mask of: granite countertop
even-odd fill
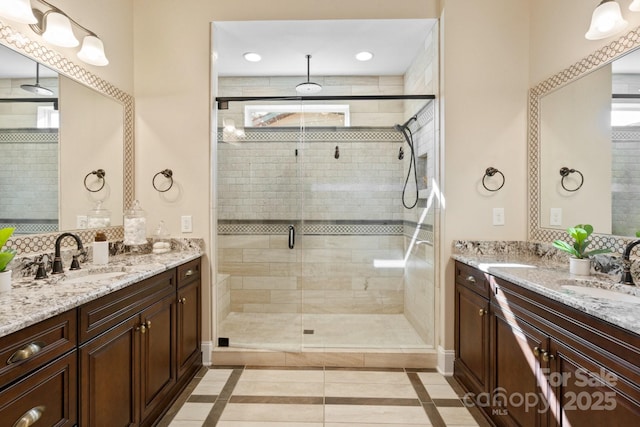
[[[506,253],[479,254],[475,253],[454,253],[451,258],[495,276],[508,281],[620,327],[640,335],[640,287],[617,283],[619,276],[594,272],[592,276],[573,276],[569,274],[568,263],[517,251],[506,251]],[[588,295],[583,288],[591,288],[594,293],[604,292],[605,296]],[[607,291],[614,291],[607,295]]]
[[[10,291],[0,292],[0,337],[4,336],[69,310],[140,281],[200,257],[202,253],[198,250],[168,252],[164,254],[145,254],[137,255],[127,254],[110,257],[108,265],[81,264],[81,270],[69,271],[65,265],[65,274],[51,275],[46,279],[36,280],[29,278],[14,279]],[[94,276],[98,273],[116,273],[117,271],[123,274],[116,277]]]

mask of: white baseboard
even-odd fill
[[[211,366],[212,364],[212,360],[213,342],[211,341],[202,341],[201,344],[203,363],[204,366]]]
[[[438,346],[437,358],[437,369],[439,373],[445,376],[453,376],[453,371],[455,355],[455,350],[447,350],[440,346]]]

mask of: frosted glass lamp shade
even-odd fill
[[[38,21],[32,11],[30,0],[3,0],[0,4],[0,16],[8,19],[14,21],[25,24],[36,24]]]
[[[615,0],[603,0],[593,13],[590,27],[588,31],[585,35],[585,38],[589,40],[598,40],[612,36],[622,31],[626,28],[628,23],[622,17],[619,5]]]
[[[628,6],[629,10],[635,12],[639,12],[640,10],[640,0],[633,0],[633,2]]]
[[[98,37],[92,36],[87,36],[83,39],[83,43],[81,49],[77,55],[79,59],[86,63],[97,66],[106,66],[109,62],[105,55],[103,42]]]
[[[75,47],[79,45],[79,42],[74,35],[72,30],[70,21],[65,15],[55,12],[46,13],[44,18],[46,21],[45,26],[45,30],[42,36],[46,41],[57,46],[66,47]]]

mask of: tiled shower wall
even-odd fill
[[[49,232],[57,230],[58,206],[58,131],[40,130],[1,130],[0,135],[0,148],[2,155],[0,174],[0,227],[16,226],[16,233],[38,233]]]
[[[307,129],[302,143],[300,133],[277,130],[247,130],[247,140],[240,145],[218,144],[219,273],[231,275],[225,282],[229,293],[220,288],[218,314],[224,317],[228,311],[252,312],[359,313],[403,313],[403,268],[374,268],[374,260],[402,260],[403,253],[401,190],[402,184],[402,162],[396,157],[400,143],[398,132],[387,129],[342,129],[330,132],[325,129]],[[290,222],[298,230],[294,250],[288,248],[288,228]],[[340,147],[340,158],[334,157],[336,144]]]
[[[612,150],[612,234],[616,235],[633,236],[640,230],[640,174],[637,170],[637,166],[640,162],[640,127],[613,128]]]

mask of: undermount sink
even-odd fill
[[[580,294],[593,297],[625,302],[628,302],[636,304],[640,304],[640,297],[637,296],[611,290],[594,287],[571,285],[562,285],[561,288]]]
[[[91,282],[109,279],[114,279],[123,276],[128,273],[124,271],[111,271],[109,272],[89,272],[85,274],[79,276],[75,276],[68,278],[64,278],[59,282],[66,284],[71,284]]]

